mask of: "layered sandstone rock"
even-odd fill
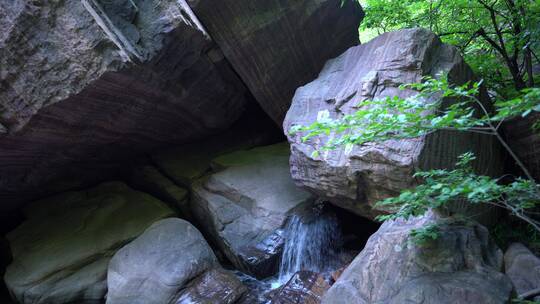
[[[260,277],[264,277],[275,274],[283,244],[283,233],[281,229],[290,213],[313,201],[311,195],[295,186],[290,176],[288,163],[289,151],[287,143],[275,145],[234,152],[220,156],[212,161],[215,171],[193,184],[192,211],[201,226],[237,268]]]
[[[481,174],[498,174],[503,169],[498,148],[490,136],[463,132],[444,131],[417,138],[370,143],[353,147],[350,151],[344,147],[329,151],[323,151],[318,157],[312,152],[321,147],[328,138],[313,138],[306,142],[302,141],[302,132],[291,134],[290,129],[296,125],[306,126],[316,122],[322,112],[333,119],[356,112],[362,100],[399,96],[404,98],[416,94],[411,90],[398,90],[401,84],[419,82],[423,76],[435,76],[447,72],[451,82],[460,84],[473,79],[473,74],[461,57],[457,48],[442,43],[437,36],[425,29],[408,29],[381,35],[365,44],[351,48],[340,56],[327,62],[317,79],[297,90],[283,126],[291,146],[291,172],[296,183],[339,205],[364,216],[372,217],[377,213],[372,206],[379,200],[398,194],[400,190],[412,187],[419,182],[412,177],[417,170],[452,167],[457,160],[457,156],[468,151],[474,152],[477,157],[475,164]],[[457,210],[464,213],[468,210]]]
[[[413,303],[434,304],[469,303],[503,304],[509,302],[512,297],[513,286],[509,278],[502,273],[503,257],[501,250],[495,245],[486,228],[478,224],[447,219],[441,219],[433,214],[428,214],[423,217],[409,220],[388,221],[372,236],[363,250],[347,268],[322,299],[323,304]],[[415,244],[410,235],[411,230],[437,223],[440,232],[438,238],[421,245]]]
[[[505,124],[504,130],[507,137],[508,143],[518,156],[530,172],[537,182],[540,182],[540,137],[533,127],[536,121],[540,118],[540,114],[534,113],[524,118],[521,117],[513,119]],[[517,174],[524,174],[518,168]]]
[[[71,0],[38,3],[26,0],[4,1],[0,10],[0,24],[3,29],[0,35],[0,130],[0,195],[2,208],[7,208],[5,201],[16,202],[29,197],[43,189],[44,184],[61,176],[94,177],[111,173],[117,162],[131,155],[168,144],[181,143],[214,133],[230,126],[242,113],[245,103],[245,88],[185,2],[176,0],[149,1]]]
[[[25,210],[26,221],[7,235],[13,256],[13,262],[8,266],[5,276],[5,281],[13,297],[21,304],[38,303],[49,304],[72,303],[101,303],[107,291],[107,267],[112,255],[123,245],[139,235],[154,222],[163,218],[174,216],[174,212],[163,203],[148,195],[131,189],[119,182],[110,182],[86,191],[70,192],[32,203]]]
[[[187,0],[190,6],[222,50],[224,54],[262,107],[280,126],[289,107],[296,88],[313,79],[321,69],[325,61],[338,55],[349,47],[358,44],[358,26],[363,17],[363,12],[357,1],[324,0],[320,1],[308,0],[282,1],[272,0]]]

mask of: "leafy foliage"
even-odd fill
[[[480,83],[474,83],[471,88],[468,84],[450,89],[447,78],[444,76],[439,80],[427,77],[424,83],[403,85],[401,89],[411,88],[419,90],[419,94],[405,99],[397,97],[388,97],[382,100],[367,100],[357,106],[361,108],[356,112],[334,120],[327,117],[319,117],[318,121],[309,126],[296,126],[291,129],[291,133],[302,132],[307,132],[303,138],[304,142],[312,137],[324,134],[328,135],[332,132],[343,135],[328,142],[323,149],[332,149],[338,146],[353,144],[360,145],[368,142],[415,137],[421,136],[440,129],[466,129],[482,125],[485,120],[479,120],[474,117],[475,111],[468,100],[454,104],[441,111],[443,97],[470,97],[478,94]],[[442,97],[433,102],[427,101],[433,93],[438,94],[442,92]]]
[[[439,225],[435,224],[431,224],[421,228],[411,230],[410,235],[411,239],[414,244],[422,246],[425,245],[430,242],[437,239],[440,235]]]
[[[523,243],[537,255],[540,255],[540,231],[538,231],[531,226],[524,222],[519,221],[512,217],[510,217],[501,219],[492,229],[492,236],[501,249],[506,250],[512,243],[517,242]]]
[[[326,142],[322,149],[333,149],[339,146],[361,145],[365,143],[395,139],[409,138],[421,136],[440,130],[466,131],[492,135],[496,136],[509,151],[509,148],[498,132],[503,121],[518,116],[525,116],[533,111],[540,112],[540,88],[525,89],[521,97],[495,103],[496,110],[495,115],[491,115],[484,104],[476,97],[479,93],[481,82],[464,84],[459,86],[452,86],[444,74],[438,79],[428,77],[424,78],[424,82],[420,83],[402,85],[400,89],[411,89],[418,90],[418,94],[404,99],[396,96],[386,98],[382,100],[365,100],[358,105],[359,110],[352,114],[348,114],[336,119],[330,119],[329,114],[319,117],[317,121],[308,126],[295,126],[289,131],[293,134],[304,131],[302,140],[306,141],[315,136],[335,134],[339,135]],[[446,107],[444,101],[451,97],[455,102]],[[528,176],[532,179],[526,168],[515,158],[517,162]]]
[[[361,103],[357,112],[332,120],[327,113],[319,117],[318,121],[308,126],[293,126],[291,133],[306,132],[302,139],[306,141],[315,136],[335,134],[333,138],[325,143],[322,149],[333,149],[343,145],[347,151],[354,145],[360,145],[371,142],[422,136],[440,130],[448,130],[474,132],[496,136],[523,171],[527,179],[518,178],[509,184],[501,184],[498,179],[475,174],[471,168],[471,163],[475,157],[470,152],[460,156],[455,169],[451,170],[441,169],[415,173],[414,177],[422,179],[424,183],[413,189],[403,191],[399,196],[379,202],[378,206],[391,207],[397,211],[393,214],[383,215],[378,219],[385,220],[422,215],[430,209],[442,208],[453,202],[466,201],[472,204],[488,204],[506,209],[513,215],[540,231],[540,224],[529,215],[540,203],[540,190],[533,177],[498,132],[501,125],[505,120],[518,116],[526,116],[535,111],[540,111],[540,88],[525,89],[521,97],[495,103],[495,114],[491,114],[477,97],[481,83],[476,83],[453,86],[449,83],[447,77],[443,76],[439,79],[427,78],[423,83],[403,85],[401,89],[418,89],[418,94],[408,98],[393,97],[382,100],[369,100]],[[412,232],[422,240],[434,236],[433,230]],[[455,101],[449,105],[444,105],[448,97]]]
[[[379,216],[379,220],[391,220],[399,218],[408,218],[422,215],[430,209],[442,208],[454,202],[466,201],[472,204],[488,204],[506,209],[515,216],[524,220],[540,231],[540,224],[526,215],[540,205],[540,194],[536,184],[529,180],[519,178],[509,184],[500,184],[496,178],[474,174],[470,163],[475,159],[473,153],[467,153],[460,156],[455,169],[451,170],[442,169],[418,172],[415,176],[423,179],[424,183],[413,189],[403,191],[399,196],[387,199],[378,203],[378,207],[389,207],[398,208],[396,213]]]
[[[532,71],[533,62],[539,60],[540,48],[540,2],[533,0],[454,0],[450,1],[440,0],[360,0],[366,11],[366,16],[361,26],[361,37],[363,32],[374,32],[381,33],[402,28],[419,27],[429,28],[441,37],[443,41],[457,46],[475,71],[488,81],[491,88],[496,89],[499,94],[507,98],[512,96],[512,90],[508,90],[509,83],[517,90],[534,86],[534,77]],[[501,69],[502,64],[507,69]]]

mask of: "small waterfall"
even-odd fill
[[[317,272],[323,272],[335,269],[338,264],[338,255],[342,240],[341,230],[339,226],[337,218],[335,214],[324,210],[321,205],[308,215],[294,215],[289,219],[285,229],[285,240],[284,249],[279,270],[279,278],[277,284],[284,284],[291,278],[294,273],[301,270],[307,270]]]

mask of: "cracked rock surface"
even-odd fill
[[[301,131],[293,135],[288,131],[295,125],[309,126],[323,116],[335,119],[359,110],[362,101],[397,96],[405,98],[416,94],[411,90],[399,90],[401,84],[420,82],[423,76],[435,77],[441,73],[447,73],[451,82],[461,84],[473,79],[474,75],[461,57],[457,48],[443,44],[436,35],[426,29],[406,29],[381,35],[365,44],[350,48],[337,58],[328,61],[316,80],[297,89],[283,126],[291,146],[291,173],[296,183],[342,207],[364,216],[373,218],[380,210],[374,210],[373,206],[379,200],[396,195],[402,190],[415,186],[419,182],[412,177],[416,171],[452,167],[460,154],[471,151],[477,155],[476,169],[484,175],[499,175],[503,167],[499,149],[491,136],[464,132],[441,131],[417,138],[370,143],[348,149],[342,147],[328,151],[322,151],[318,157],[312,154],[324,144],[317,136],[303,143]],[[470,210],[464,205],[455,204],[456,212],[481,214],[486,210]]]
[[[283,243],[282,228],[289,214],[294,210],[312,201],[312,195],[296,187],[290,176],[288,163],[289,149],[286,143],[273,145],[235,152],[223,155],[213,160],[214,172],[194,183],[191,205],[194,216],[201,224],[201,226],[237,268],[260,277],[264,277],[276,272]]]

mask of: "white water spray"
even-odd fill
[[[302,217],[298,215],[293,215],[289,220],[285,228],[285,240],[284,249],[280,265],[278,282],[274,283],[280,285],[286,283],[296,271],[305,270],[312,271],[321,273],[326,271],[333,270],[338,264],[338,254],[342,239],[341,230],[336,217],[333,213],[323,212],[319,207],[312,216]]]

